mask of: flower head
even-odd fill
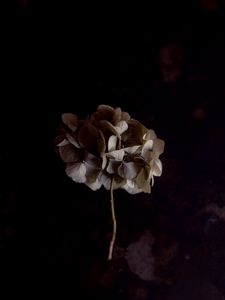
[[[122,188],[128,192],[134,194],[142,192],[149,193],[154,182],[154,176],[160,176],[162,172],[162,164],[159,157],[163,152],[164,148],[164,141],[158,139],[154,131],[148,129],[138,121],[131,118],[127,112],[123,112],[120,108],[116,108],[106,105],[99,105],[96,112],[84,120],[80,120],[77,116],[70,113],[66,113],[62,115],[62,120],[64,125],[64,129],[62,133],[57,139],[56,143],[59,155],[66,164],[66,173],[73,181],[83,183],[90,187],[93,190],[98,190],[102,185],[109,190],[113,179],[113,189]]]

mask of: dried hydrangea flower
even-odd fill
[[[164,141],[158,138],[153,130],[148,129],[138,121],[131,118],[127,112],[123,112],[120,108],[116,108],[106,105],[99,105],[96,112],[85,119],[81,120],[75,115],[68,113],[62,114],[62,119],[64,126],[61,134],[57,139],[56,143],[59,155],[66,164],[66,173],[73,181],[86,184],[90,188],[95,191],[103,186],[111,192],[111,206],[113,221],[113,236],[110,244],[109,259],[112,259],[112,253],[116,232],[116,222],[114,209],[113,192],[114,189],[122,188],[131,194],[136,194],[141,192],[150,193],[151,187],[154,183],[154,176],[161,176],[162,170],[162,164],[159,157],[163,152],[164,148]]]

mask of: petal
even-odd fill
[[[82,162],[77,162],[79,163],[69,164],[67,165],[66,170],[66,174],[70,177],[71,177],[73,181],[80,183],[84,183],[86,180],[86,175],[85,177],[86,171],[86,167],[84,163]]]
[[[142,188],[141,189],[146,185],[146,182],[148,182],[148,178],[150,170],[150,168],[148,168],[144,167],[144,169],[143,167],[137,176],[136,181],[138,188]],[[148,171],[149,169],[149,173]]]
[[[114,135],[118,135],[117,129],[108,121],[106,120],[102,120],[99,122],[99,126],[100,125],[103,132],[107,131],[106,130],[113,134]]]
[[[106,145],[105,138],[102,131],[100,130],[98,130],[98,135],[97,140],[98,150],[100,154],[105,153],[106,149]]]
[[[155,176],[161,176],[162,172],[162,164],[160,160],[158,159],[153,159],[150,163],[150,165],[152,170],[152,174]]]
[[[93,148],[97,147],[97,141],[98,133],[96,127],[89,123],[85,123],[80,129],[78,133],[78,140],[81,145],[88,151],[93,150]]]
[[[153,149],[152,157],[155,158],[157,158],[163,153],[164,149],[165,143],[164,141],[160,139],[156,139],[154,142]]]
[[[117,131],[117,135],[121,135],[123,133],[128,129],[128,125],[126,121],[121,121],[117,123],[115,127],[116,131]]]
[[[133,146],[124,148],[121,150],[123,150],[127,153],[132,155],[133,154],[138,154],[140,152],[141,146],[139,145],[135,146]]]
[[[98,190],[102,185],[102,183],[99,178],[98,176],[94,182],[87,182],[89,181],[85,182],[86,185],[94,191]]]
[[[124,163],[124,162],[119,166],[118,170],[118,174],[123,178],[128,179],[132,179],[136,177],[137,175],[138,169],[134,162],[130,162]]]
[[[115,124],[119,122],[120,120],[121,122],[121,117],[122,113],[121,108],[117,107],[118,108],[115,108],[113,117],[112,121],[114,125]]]
[[[92,154],[86,151],[85,154],[84,159],[85,163],[89,165],[94,168],[99,169],[101,164],[101,160],[99,158]]]
[[[59,152],[60,156],[64,162],[69,163],[73,162],[77,162],[80,158],[80,152],[76,150],[76,148],[70,144],[67,145],[59,147]]]
[[[67,139],[63,139],[60,143],[57,144],[57,146],[61,147],[69,144],[69,141]]]
[[[156,139],[157,138],[155,133],[154,130],[148,130],[143,136],[143,140],[145,140],[146,141],[151,139],[152,140]]]
[[[131,180],[127,180],[125,185],[122,186],[122,188],[126,190],[128,193],[133,194],[141,193],[142,191],[142,189],[138,188],[135,182],[136,181]]]
[[[121,162],[116,161],[113,159],[109,159],[109,162],[106,170],[109,174],[113,174],[117,173],[117,170],[121,163]]]
[[[122,161],[125,154],[124,150],[120,149],[121,150],[110,151],[112,152],[106,153],[106,155],[107,157],[112,158],[118,161]]]
[[[98,106],[97,111],[107,111],[114,112],[114,108],[108,105],[107,105],[102,104]]]
[[[129,113],[126,112],[122,112],[121,116],[121,120],[123,120],[127,122],[131,117],[130,117]]]
[[[108,141],[108,150],[109,152],[112,151],[116,150],[117,140],[118,139],[117,136],[113,135],[111,135]]]
[[[77,148],[81,148],[78,142],[72,135],[68,134],[66,134],[66,136],[69,142]]]
[[[64,124],[70,128],[73,132],[76,131],[76,130],[78,126],[78,121],[79,123],[77,116],[71,113],[65,113],[63,114],[62,115],[62,120]]]

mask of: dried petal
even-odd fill
[[[78,126],[78,120],[77,116],[71,113],[66,113],[62,114],[62,120],[64,124],[70,128],[73,132],[76,131],[76,130]]]
[[[82,162],[77,162],[79,163],[69,164],[67,165],[66,170],[66,174],[70,177],[71,177],[73,181],[80,183],[84,183],[86,180],[86,175],[85,177],[86,171],[86,167],[84,163]]]
[[[113,135],[111,135],[108,141],[108,150],[109,152],[112,151],[116,150],[117,140],[118,140],[117,136]]]
[[[70,144],[67,145],[59,147],[59,152],[60,156],[64,162],[69,163],[78,161],[80,158],[80,154],[76,149],[75,147]]]
[[[121,163],[118,169],[118,173],[122,178],[129,179],[134,179],[137,175],[138,169],[134,162],[130,162],[124,163],[125,162]]]

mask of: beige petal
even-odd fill
[[[76,131],[76,130],[78,126],[78,121],[79,123],[77,116],[71,113],[65,113],[63,114],[62,115],[62,120],[64,124],[70,128],[73,132]]]
[[[86,175],[85,177],[86,171],[86,167],[84,163],[80,162],[76,163],[67,165],[66,170],[66,174],[70,177],[71,177],[73,181],[80,183],[84,183],[86,180]]]
[[[147,141],[148,140],[153,140],[157,138],[156,134],[155,134],[154,130],[148,130],[143,136],[143,140]]]
[[[70,144],[60,147],[59,148],[59,152],[60,156],[64,162],[69,163],[73,162],[77,162],[80,158],[80,154],[76,149],[75,147]]]
[[[158,159],[153,159],[150,163],[150,165],[152,170],[152,174],[155,176],[161,176],[162,172],[162,164],[160,160]]]
[[[102,161],[102,167],[101,165],[102,170],[104,170],[107,164],[107,158],[105,154],[103,154],[101,155]]]
[[[124,163],[121,163],[118,169],[118,173],[122,178],[129,179],[134,179],[137,175],[138,169],[134,162],[126,162],[128,163],[122,162]]]
[[[164,141],[160,139],[156,139],[154,142],[152,157],[154,158],[158,158],[163,152],[164,151],[165,143]]]
[[[153,141],[154,140],[147,140],[144,144],[142,150],[142,156],[145,160],[145,161],[149,163],[152,158]]]
[[[143,167],[137,176],[136,181],[138,188],[142,188],[141,189],[147,184],[145,183],[149,180],[148,179],[149,174],[148,169],[150,172],[150,168],[144,167],[144,169]]]
[[[128,193],[133,194],[141,193],[142,191],[142,189],[138,188],[135,182],[136,181],[131,180],[127,180],[125,185],[122,186],[122,188],[126,190]]]
[[[126,121],[121,121],[117,123],[115,127],[116,131],[117,131],[117,135],[119,135],[119,136],[125,132],[128,128],[128,125]]]
[[[108,152],[116,150],[117,140],[118,140],[117,136],[113,135],[111,135],[108,141]]]
[[[124,150],[120,149],[122,150],[118,150],[112,151],[108,153],[106,153],[106,156],[110,158],[112,158],[118,161],[122,161],[125,154]]]

